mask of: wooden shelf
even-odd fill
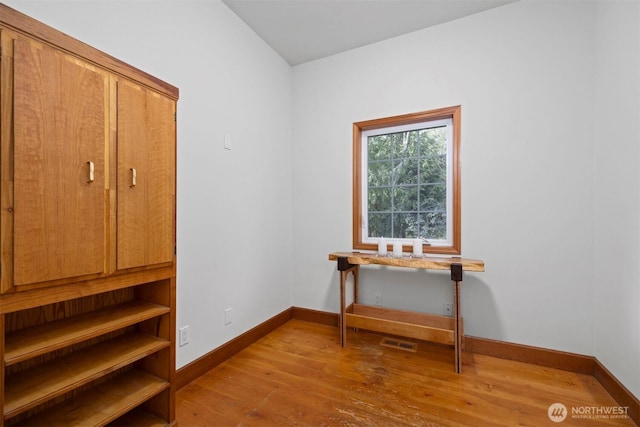
[[[145,411],[138,409],[134,410],[129,412],[108,425],[114,427],[132,426],[141,427],[167,427],[167,422]]]
[[[97,344],[56,359],[48,363],[38,365],[33,368],[23,371],[5,378],[5,392],[4,415],[7,419],[90,382],[169,346],[171,342],[150,335],[134,334],[129,334]]]
[[[165,426],[166,422],[143,411],[136,411],[124,420],[119,417],[169,387],[169,383],[145,372],[134,370],[129,370],[109,381],[94,387],[90,392],[82,394],[75,398],[53,407],[20,424],[25,427],[40,427],[45,419],[47,425],[81,426],[91,426],[104,425],[118,419],[117,425],[154,426]]]
[[[353,304],[346,309],[346,326],[395,335],[407,337],[449,345],[454,345],[454,319],[450,317],[379,307],[357,304]]]
[[[9,366],[34,357],[74,344],[168,313],[171,308],[142,301],[133,301],[128,303],[95,311],[81,315],[67,318],[20,330],[7,334],[5,345],[5,366]]]

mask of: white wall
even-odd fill
[[[594,355],[618,378],[636,395],[640,396],[640,149],[640,10],[638,2],[600,2],[598,6],[596,33],[594,128],[594,248],[594,302]]]
[[[352,122],[462,104],[462,256],[485,260],[486,272],[464,276],[462,300],[466,334],[580,353],[591,354],[592,266],[591,124],[592,105],[592,8],[579,3],[516,3],[294,68],[294,200],[295,276],[294,299],[297,305],[336,312],[338,304],[336,265],[327,261],[328,252],[351,249],[351,128]],[[452,297],[449,275],[398,270],[377,272],[361,268],[364,301],[371,301],[373,292],[382,292],[383,305],[442,313],[442,304]]]
[[[292,191],[291,108],[292,103],[291,68],[221,2],[136,2],[90,1],[78,2],[9,0],[6,4],[179,87],[178,124],[178,326],[190,325],[191,343],[178,349],[177,366],[182,366],[291,306]],[[224,308],[233,308],[233,324],[224,327]],[[233,148],[230,152],[223,149],[224,134],[232,135]]]

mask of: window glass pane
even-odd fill
[[[390,159],[392,154],[390,139],[388,135],[382,135],[378,136],[373,136],[368,138],[368,157],[369,161],[381,160]]]
[[[445,184],[432,184],[430,185],[425,185],[420,187],[420,210],[425,211],[445,211],[446,207],[446,188]]]
[[[421,236],[428,236],[429,239],[446,239],[446,212],[428,212],[420,215],[421,219]]]
[[[425,184],[434,183],[442,183],[446,182],[446,174],[447,170],[446,159],[446,155],[442,155],[432,156],[422,159],[421,164],[421,183]]]
[[[417,233],[419,232],[419,228],[418,215],[414,213],[398,213],[393,215],[393,234],[392,238],[412,238],[417,237]]]
[[[396,212],[408,211],[413,212],[417,211],[418,203],[418,186],[411,186],[409,187],[395,187],[392,192],[393,196],[393,211]]]
[[[419,137],[420,153],[424,156],[441,154],[445,154],[447,150],[446,127],[437,127],[435,128],[423,129],[419,131]]]
[[[392,217],[391,213],[369,213],[369,233],[371,237],[392,237],[392,223],[391,219]]]
[[[392,134],[388,134],[391,142],[392,154],[392,158],[399,158],[403,157],[405,152],[406,146],[403,140],[403,133],[394,133]]]
[[[419,131],[408,131],[406,132],[399,132],[387,135],[390,137],[393,158],[404,158],[418,155],[419,145]]]
[[[368,210],[370,213],[381,212],[391,212],[391,187],[380,187],[378,188],[370,188],[369,191],[368,206]]]
[[[407,158],[396,162],[394,169],[394,185],[411,184],[418,184],[418,165],[419,163],[417,158]]]
[[[391,185],[392,161],[376,161],[374,162],[369,162],[368,169],[368,183],[369,187],[383,186],[387,186]]]
[[[367,137],[368,211],[369,237],[382,236],[393,238],[406,238],[423,237],[429,239],[437,239],[446,238],[446,214],[447,198],[446,189],[447,167],[447,145],[445,127],[437,127],[384,134]]]

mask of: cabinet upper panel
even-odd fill
[[[117,133],[118,137],[117,176],[117,268],[121,269],[173,262],[175,226],[174,222],[175,186],[175,103],[176,101],[121,78],[117,86],[117,106],[118,116]]]
[[[106,231],[107,207],[105,197],[105,151],[108,135],[108,75],[83,61],[44,45],[39,45],[23,38],[14,40],[14,163],[14,284],[21,285],[105,272],[106,252],[105,235]]]
[[[12,9],[0,4],[0,291],[3,296],[19,291],[40,290],[53,286],[74,286],[90,280],[103,282],[123,280],[130,274],[175,269],[176,106],[178,89]]]

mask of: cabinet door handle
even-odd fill
[[[95,167],[94,162],[90,161],[87,162],[88,166],[88,178],[87,182],[90,183],[94,182],[95,178]]]
[[[135,168],[131,168],[131,183],[130,187],[135,187],[137,183],[137,172]]]

